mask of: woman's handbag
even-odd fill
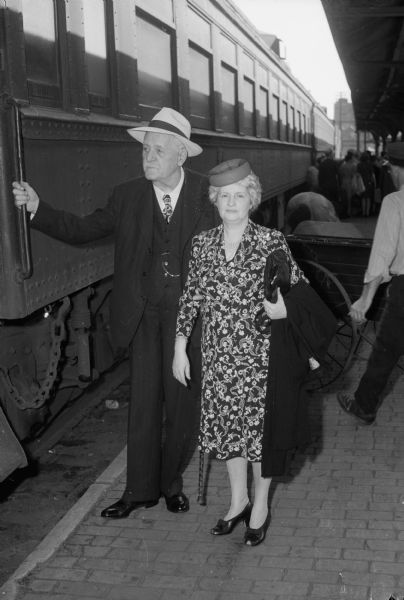
[[[272,303],[276,303],[278,298],[277,290],[280,289],[282,295],[286,294],[290,288],[290,265],[288,257],[285,251],[281,249],[277,249],[267,256],[264,273],[264,294],[266,299]],[[257,313],[255,317],[255,325],[260,332],[268,333],[270,329],[270,319],[267,315],[263,307]]]
[[[266,299],[273,303],[277,302],[277,289],[279,286],[282,295],[286,294],[290,288],[290,267],[288,257],[285,251],[281,249],[277,249],[267,256],[264,274],[264,294]]]

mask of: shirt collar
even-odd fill
[[[177,201],[181,191],[185,177],[183,168],[181,166],[181,172],[180,179],[177,185],[174,189],[169,192],[170,197],[172,206],[174,207]],[[163,191],[157,187],[153,183],[153,187],[159,204],[164,205],[163,200],[163,196],[167,194],[168,192]]]

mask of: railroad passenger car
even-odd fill
[[[315,156],[321,155],[330,149],[337,150],[339,140],[340,132],[335,126],[333,121],[328,118],[323,108],[317,104],[313,104],[313,150]]]
[[[332,125],[326,115],[267,42],[229,0],[0,0],[0,184],[0,387],[1,409],[21,442],[42,429],[62,407],[115,362],[109,335],[108,301],[113,273],[113,248],[110,240],[75,248],[30,230],[27,214],[14,208],[10,184],[15,178],[28,180],[43,198],[57,207],[85,215],[104,203],[113,185],[141,174],[141,146],[132,140],[125,129],[150,119],[162,106],[172,106],[187,115],[193,127],[193,139],[205,148],[202,155],[191,160],[189,166],[204,173],[220,161],[235,157],[247,157],[262,181],[265,201],[273,197],[281,223],[283,201],[302,186],[314,150],[333,145]]]

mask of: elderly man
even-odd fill
[[[32,227],[73,245],[88,242],[113,234],[115,242],[114,280],[111,301],[111,329],[116,348],[130,347],[131,384],[127,448],[127,482],[122,498],[102,511],[101,516],[111,518],[123,518],[139,507],[151,507],[164,495],[167,509],[175,513],[189,510],[189,502],[182,490],[182,476],[193,432],[196,401],[195,389],[187,389],[174,379],[171,369],[174,346],[177,305],[186,279],[192,236],[217,224],[217,215],[207,196],[207,178],[195,172],[182,168],[187,156],[197,156],[203,149],[190,140],[191,125],[185,117],[171,108],[162,108],[147,125],[129,129],[128,133],[143,145],[143,177],[121,184],[115,188],[105,207],[83,217],[54,209],[40,199],[27,182],[13,184],[16,206],[26,205],[32,216]],[[198,362],[199,342],[191,339],[189,353]],[[164,414],[164,443],[162,447],[163,410]]]
[[[377,224],[368,266],[364,279],[364,285],[360,298],[351,306],[350,315],[357,322],[364,322],[366,313],[370,307],[379,285],[383,282],[390,281],[385,309],[366,370],[354,394],[339,393],[337,397],[342,409],[353,416],[362,424],[372,424],[376,418],[376,414],[381,402],[381,396],[391,372],[399,359],[404,353],[404,142],[393,142],[388,147],[392,175],[397,191],[388,194],[383,200]]]
[[[338,164],[334,157],[333,151],[329,149],[325,152],[325,156],[319,163],[318,183],[319,187],[318,192],[332,202],[337,212],[338,216],[342,216],[338,212],[340,209],[340,195],[338,173]]]

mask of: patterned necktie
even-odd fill
[[[166,194],[163,197],[164,206],[163,211],[162,211],[167,223],[169,223],[173,213],[173,208],[171,203],[171,199],[170,195]]]

